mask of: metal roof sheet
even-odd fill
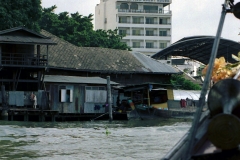
[[[44,82],[48,82],[63,83],[76,83],[81,84],[79,83],[90,84],[107,84],[107,80],[99,77],[86,77],[70,76],[54,75],[45,75],[44,80]],[[119,84],[118,83],[111,81],[110,80],[110,84],[115,85]]]
[[[170,73],[179,73],[179,70],[178,70],[167,64],[163,63],[160,62],[150,57],[138,52],[132,52],[133,55],[143,64],[145,68],[142,68],[147,72],[153,72]]]
[[[179,73],[174,68],[170,69],[170,66],[165,65],[151,58],[139,53],[135,53],[131,54],[129,51],[125,50],[112,49],[108,48],[92,47],[79,47],[72,44],[42,29],[42,34],[46,36],[51,37],[53,41],[59,45],[51,46],[49,48],[49,68],[61,68],[82,70],[106,72],[111,72],[118,73],[116,72],[125,73],[153,73],[164,74]],[[46,46],[45,48],[41,48],[41,52],[46,52]]]
[[[216,36],[193,36],[191,37],[186,37],[182,39],[181,39],[170,46],[160,51],[152,56],[151,57],[155,59],[161,59],[167,56],[181,56],[188,57],[192,59],[196,60],[204,64],[208,64],[209,62],[211,52],[215,37]],[[222,38],[221,37],[220,41],[217,54],[217,58],[221,57],[223,56],[226,60],[228,62],[233,63],[237,62],[232,58],[232,54],[233,54],[237,56],[239,51],[240,51],[240,44],[237,42],[230,40]]]

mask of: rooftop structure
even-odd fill
[[[110,30],[118,29],[118,34],[125,36],[122,41],[132,48],[133,51],[141,52],[148,55],[151,55],[171,45],[171,32],[172,34],[171,25],[171,20],[172,14],[170,8],[171,0],[100,0],[100,4],[95,7],[95,29]]]

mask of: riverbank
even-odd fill
[[[29,108],[11,108],[5,111],[8,111],[3,115],[5,116],[5,120],[12,121],[23,121],[44,122],[55,122],[76,121],[87,121],[104,120],[108,120],[109,118],[109,113],[97,113],[91,114],[69,113],[59,113],[58,111],[50,110],[45,110]],[[130,111],[126,113],[119,113],[114,111],[112,115],[113,115],[113,120],[124,120],[137,119],[144,120],[149,119],[164,118],[193,119],[196,109],[196,107],[187,107],[185,108],[174,108],[170,110],[155,109],[153,108],[144,111],[142,110],[136,110]],[[2,109],[0,106],[0,112],[2,116]]]

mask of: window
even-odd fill
[[[144,5],[144,7],[143,7],[146,13],[157,13],[158,9],[158,6],[150,6]]]
[[[132,30],[132,34],[135,35],[140,35],[140,30]]]
[[[138,17],[133,17],[133,23],[136,24],[141,24],[140,18]]]
[[[159,8],[159,13],[163,13],[163,12],[162,8]]]
[[[160,43],[160,48],[162,49],[167,47],[167,43]]]
[[[140,48],[140,42],[133,42],[133,48]]]
[[[152,30],[146,30],[146,36],[153,36],[154,35],[154,31]]]
[[[88,90],[106,90],[106,87],[100,86],[86,86],[85,89]]]
[[[128,4],[127,3],[123,3],[120,5],[120,9],[129,9],[128,6]]]
[[[159,31],[159,36],[167,36],[167,31]]]
[[[146,18],[146,24],[154,24],[154,18]]]
[[[119,30],[119,35],[126,35],[126,30]]]
[[[167,19],[161,18],[159,20],[159,24],[167,24]]]
[[[154,48],[153,45],[153,43],[151,42],[146,42],[146,48]]]
[[[59,92],[59,102],[73,102],[73,90],[71,89],[60,89]]]
[[[132,5],[131,3],[130,9],[134,9],[137,10],[138,8],[138,4],[134,3]]]
[[[127,17],[119,17],[119,23],[127,23]]]
[[[100,87],[97,89],[102,90],[106,90],[105,87]]]

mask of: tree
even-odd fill
[[[182,76],[184,75],[172,75],[171,80],[170,80],[172,85],[174,86],[179,85],[180,85],[179,89],[190,90],[201,90],[201,87],[197,84],[195,84],[189,80],[186,79]]]
[[[97,30],[92,33],[90,46],[93,47],[111,48],[116,49],[126,50],[131,50],[125,43],[121,42],[121,40],[123,37],[117,33],[118,30],[116,29],[114,30],[107,30],[109,31],[101,30]]]
[[[83,47],[96,47],[109,48],[126,50],[126,49],[130,50],[130,49],[125,43],[121,42],[122,36],[117,34],[117,30],[107,30],[109,31],[100,30],[94,31],[93,28],[92,20],[93,20],[92,16],[94,15],[90,14],[87,16],[83,16],[81,15],[77,12],[69,15],[69,13],[67,12],[62,12],[58,14],[55,14],[54,11],[57,7],[53,6],[49,8],[44,8],[43,11],[41,19],[39,20],[39,24],[41,28],[67,41],[75,45]]]
[[[41,10],[41,0],[1,0],[0,3],[0,30],[2,30],[20,26],[23,26],[29,29],[35,30],[36,31],[40,31],[40,28],[38,24],[38,20],[40,19],[42,11]]]

